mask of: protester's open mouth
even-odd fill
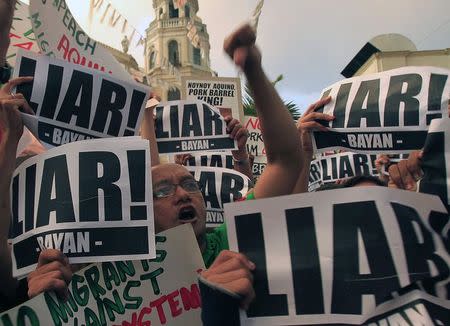
[[[196,220],[196,214],[195,210],[192,206],[188,206],[180,209],[178,216],[179,220],[183,222],[184,223],[188,223],[192,222]]]

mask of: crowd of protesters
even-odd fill
[[[202,295],[204,323],[211,325],[236,325],[239,319],[238,308],[246,309],[255,297],[252,273],[256,265],[242,254],[228,250],[227,230],[225,223],[213,230],[206,230],[206,212],[205,203],[199,188],[190,172],[183,165],[187,156],[178,157],[176,163],[161,164],[158,159],[153,112],[153,108],[146,108],[140,135],[149,140],[152,160],[152,183],[156,233],[187,223],[192,224],[207,269],[198,276]],[[312,131],[328,131],[322,121],[332,121],[335,117],[316,111],[331,101],[331,97],[324,98],[311,105],[296,123],[288,112],[273,85],[262,68],[260,52],[255,44],[256,36],[251,26],[245,25],[234,32],[224,41],[224,50],[237,66],[243,71],[254,98],[267,156],[267,165],[263,173],[244,199],[251,200],[308,192],[310,162],[314,155],[311,137]],[[13,279],[11,255],[8,239],[11,208],[9,194],[11,179],[15,168],[26,159],[44,152],[43,148],[35,139],[21,154],[16,152],[24,129],[20,111],[33,112],[21,94],[11,92],[16,85],[29,82],[30,78],[23,77],[4,81],[0,93],[0,276],[2,283],[0,290],[0,308],[4,310],[17,305],[45,291],[54,291],[62,298],[68,298],[68,285],[74,272],[84,266],[70,265],[68,259],[60,250],[48,249],[41,252],[36,270],[30,273],[25,280]],[[421,150],[410,154],[408,159],[391,166],[387,177],[361,176],[323,186],[318,190],[322,190],[360,186],[386,186],[415,191],[417,182],[421,177]],[[251,160],[246,148],[248,133],[239,120],[226,118],[228,134],[237,141],[238,149],[232,152],[235,169],[252,178]],[[0,1],[0,66],[6,66],[5,58],[9,43],[8,35],[12,20],[14,1]],[[378,168],[389,163],[389,157],[384,155],[377,159]]]

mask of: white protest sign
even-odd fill
[[[182,98],[188,100],[201,100],[219,109],[222,116],[231,116],[241,121],[244,119],[243,111],[240,78],[216,77],[206,77],[202,78],[198,77],[182,77]]]
[[[266,155],[265,151],[265,147],[262,136],[259,118],[250,116],[244,116],[244,127],[248,130],[249,134],[247,141],[247,150],[249,154],[256,156],[264,156]]]
[[[198,100],[191,100],[189,101],[175,101],[161,102],[155,109],[156,118],[155,122],[156,136],[158,148],[160,154],[206,151],[229,150],[237,149],[237,143],[226,133],[226,123],[221,115],[213,107],[206,103]]]
[[[434,119],[431,124],[424,148],[424,152],[421,167],[424,173],[424,177],[420,180],[419,189],[420,192],[428,193],[438,195],[447,206],[450,214],[450,119]]]
[[[247,176],[234,170],[224,168],[206,167],[196,167],[188,166],[187,168],[194,178],[199,184],[206,206],[206,223],[207,227],[216,227],[220,225],[224,222],[223,209],[225,203],[233,202],[245,196],[251,187],[251,181]]]
[[[108,75],[46,56],[20,50],[17,55],[16,67],[14,71],[14,77],[23,76],[36,76],[32,82],[17,86],[16,92],[23,94],[37,115],[24,115],[25,125],[32,131],[34,135],[45,143],[54,146],[85,139],[118,136],[132,136],[138,133],[148,95],[148,89],[135,83],[128,83]]]
[[[323,156],[311,162],[309,181],[309,191],[312,191],[322,184],[336,182],[337,180],[349,178],[362,175],[368,175],[377,176],[378,173],[374,163],[376,159],[376,155],[359,154],[357,153],[345,152],[338,154]]]
[[[152,192],[150,158],[148,141],[136,136],[110,139],[100,139],[77,142],[57,147],[27,160],[15,170],[11,184],[11,204],[12,210],[10,236],[12,243],[14,276],[21,276],[35,269],[40,251],[46,248],[58,249],[68,256],[71,263],[77,263],[155,258]]]
[[[316,151],[323,151],[341,148],[356,152],[369,153],[405,153],[422,148],[425,140],[430,121],[435,118],[448,118],[447,108],[449,99],[450,89],[449,70],[435,67],[406,67],[379,73],[346,79],[331,86],[323,91],[323,97],[331,95],[333,100],[323,108],[317,111],[336,116],[334,120],[326,125],[332,129],[328,132],[314,132],[313,143]]]
[[[213,167],[217,167],[230,169],[234,169],[233,157],[230,152],[208,152],[204,153],[200,152],[197,152],[190,155],[190,156],[186,161],[186,166],[196,166]]]
[[[10,41],[10,45],[7,52],[7,59],[12,66],[15,61],[15,57],[18,49],[23,49],[35,52],[39,52],[40,50],[36,42],[35,38],[29,17],[29,6],[21,1],[16,1],[15,5],[15,9],[13,21],[10,33],[9,34]]]
[[[449,294],[446,289],[450,278],[449,268],[450,258],[442,237],[434,229],[435,221],[448,220],[446,209],[438,197],[434,196],[382,187],[360,187],[250,201],[224,205],[230,248],[246,254],[255,265],[254,278],[255,300],[242,316],[243,325],[301,325],[324,324],[362,324],[374,311],[377,306],[391,299],[395,292],[420,281],[423,290],[449,303]]]
[[[259,156],[255,156],[253,161],[252,168],[252,172],[253,176],[257,181],[262,174],[267,165],[267,158],[265,155],[261,155]]]
[[[78,24],[72,15],[69,8],[64,0],[30,0],[30,15],[33,29],[37,39],[37,42],[43,54],[63,60],[71,63],[114,75],[114,77],[134,83],[132,77],[107,49],[87,35]]]
[[[69,285],[69,299],[64,302],[51,293],[44,293],[0,315],[0,326],[21,325],[46,326],[53,325],[119,325],[123,326],[138,325],[162,325],[195,326],[201,324],[201,305],[199,288],[197,282],[197,272],[205,267],[194,233],[190,225],[183,225],[156,235],[156,258],[151,260],[107,262],[91,265],[74,274]]]

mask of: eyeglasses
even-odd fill
[[[153,197],[156,198],[161,198],[168,197],[174,195],[176,191],[176,187],[179,186],[187,192],[190,193],[195,193],[200,191],[200,189],[199,185],[196,180],[192,179],[187,179],[178,184],[166,183],[156,186],[154,190],[153,191]]]

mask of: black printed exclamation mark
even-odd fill
[[[218,105],[223,106],[223,97],[221,97],[220,100],[220,104]]]
[[[124,133],[124,136],[132,136],[136,134],[135,132],[136,126],[137,128],[137,123],[140,112],[145,99],[146,95],[145,93],[135,90],[134,89],[132,96],[130,107],[130,109],[128,117],[127,128]]]
[[[146,198],[145,194],[146,188],[146,184],[145,186],[146,178],[146,173],[149,173],[146,170],[146,152],[143,150],[131,150],[127,152],[128,165],[130,184],[130,195],[132,204],[130,207],[130,220],[147,220],[147,206],[141,204],[146,202]]]
[[[427,113],[426,123],[429,125],[432,119],[442,118],[442,112],[432,112],[435,111],[441,111],[441,106],[442,98],[444,90],[448,76],[444,75],[431,74],[430,82],[429,86],[428,107],[428,111],[431,113]]]

